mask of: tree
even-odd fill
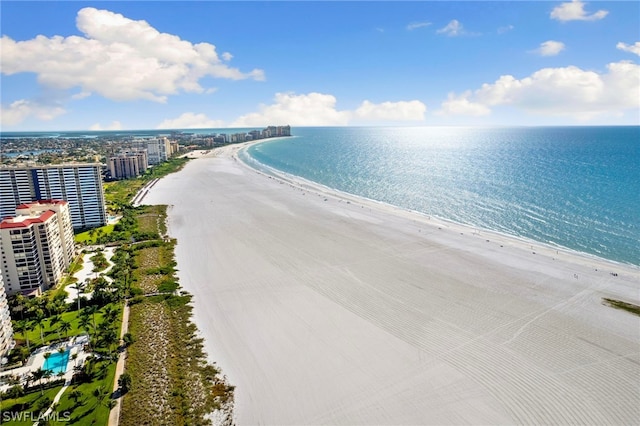
[[[135,341],[135,339],[132,333],[128,332],[123,335],[123,342],[127,347],[134,343]]]
[[[77,310],[80,311],[81,297],[81,293],[84,293],[84,291],[88,285],[89,281],[89,278],[87,278],[84,283],[78,282],[74,285],[77,291],[77,297],[76,295],[77,303]]]
[[[53,330],[54,326],[59,323],[62,319],[60,315],[57,314],[49,318],[49,324],[51,329]],[[61,340],[60,329],[56,330],[58,335],[58,340]]]
[[[15,385],[8,389],[5,396],[11,399],[18,398],[24,395],[24,388],[19,385]]]
[[[131,389],[132,381],[130,374],[125,372],[125,373],[121,374],[121,375],[118,380],[118,384],[121,390],[121,394],[125,394]]]
[[[91,324],[92,322],[90,317],[88,316],[79,316],[79,327],[83,330],[84,330],[89,334],[90,334],[91,328]]]
[[[117,309],[112,305],[107,305],[104,310],[103,314],[104,322],[112,323],[116,321],[118,317],[119,313]]]
[[[41,395],[43,395],[43,389],[41,380],[44,376],[46,371],[41,368],[31,372],[31,378],[35,384],[35,382],[41,382],[39,383],[40,385]]]
[[[97,313],[98,309],[98,307],[94,305],[88,305],[90,306],[86,306],[82,311],[87,313],[85,314],[92,317],[94,331],[97,327],[96,322],[96,318],[95,314]]]
[[[39,327],[41,340],[40,344],[44,345],[45,342],[44,337],[42,323],[43,321],[46,317],[44,312],[43,309],[39,308],[34,308],[33,312],[35,319],[35,320]]]
[[[24,312],[27,308],[28,306],[27,301],[28,299],[26,297],[19,293],[17,293],[13,299],[12,301],[15,308],[15,310],[20,312],[20,318],[24,320]]]
[[[65,333],[65,337],[68,337],[68,333],[71,328],[72,328],[71,323],[67,321],[61,320],[59,330],[60,331]]]
[[[78,405],[78,401],[84,397],[84,396],[83,392],[78,389],[74,389],[69,395],[70,399],[72,399],[76,405]]]
[[[103,387],[105,386],[100,386],[94,390],[93,394],[96,398],[97,400],[97,405],[101,405],[110,393]]]
[[[30,321],[22,319],[22,320],[15,321],[13,327],[15,332],[22,334],[25,338],[28,349],[30,353],[30,343],[28,333],[33,328],[31,327],[32,323]]]

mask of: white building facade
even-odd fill
[[[0,254],[1,258],[0,269],[4,278],[4,287],[6,294],[10,295],[20,293],[31,296],[40,294],[57,283],[73,259],[74,247],[73,232],[68,229],[71,221],[66,201],[51,201],[51,209],[47,209],[46,203],[31,204],[20,206],[19,211],[24,214],[13,217],[6,218],[0,222]]]
[[[0,273],[0,358],[5,357],[14,346],[12,325],[10,315],[10,311],[5,292],[3,282],[2,273]]]
[[[0,167],[0,219],[17,214],[15,210],[18,205],[44,199],[52,199],[67,200],[74,229],[86,229],[107,225],[107,216],[100,164],[68,164],[66,165],[56,165],[29,167]]]

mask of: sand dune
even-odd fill
[[[236,387],[236,416],[239,424],[630,424],[640,420],[640,317],[602,305],[603,296],[639,303],[640,270],[438,220],[403,210],[270,177],[247,168],[232,156],[237,147],[228,147],[191,161],[183,171],[160,180],[148,193],[145,204],[169,204],[169,233],[178,240],[176,252],[181,285],[194,295],[195,320],[205,339],[210,359],[218,363]]]

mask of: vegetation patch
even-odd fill
[[[128,350],[127,371],[131,377],[131,389],[124,398],[121,425],[154,424],[165,425],[209,424],[206,415],[217,409],[226,424],[232,424],[233,389],[215,366],[207,364],[202,345],[202,340],[196,336],[197,328],[190,320],[192,308],[189,302],[191,296],[174,296],[166,295],[145,298],[141,303],[131,306],[130,317],[130,331],[135,337],[135,342]]]
[[[17,385],[0,398],[0,413],[2,413],[2,424],[12,425],[20,425],[33,424],[27,420],[38,418],[38,415],[45,412],[51,404],[55,396],[63,386],[60,385],[42,390],[35,384],[26,390],[20,386]],[[6,419],[10,421],[3,421]],[[8,394],[13,393],[13,395]]]
[[[82,368],[78,369],[78,374],[72,385],[63,394],[56,409],[59,413],[70,412],[69,422],[63,424],[86,425],[106,425],[113,402],[111,390],[115,379],[116,362],[105,359],[92,359]]]
[[[115,225],[112,224],[97,228],[76,234],[74,238],[76,243],[88,245],[94,245],[98,243],[98,239],[102,237],[110,234],[113,232]]]
[[[640,317],[640,306],[626,302],[614,299],[607,298],[603,298],[604,303],[607,305],[617,309],[624,310]]]
[[[109,265],[109,263],[106,258],[103,252],[99,251],[90,257],[90,258],[94,266],[93,271],[94,272],[99,272],[105,270]]]
[[[152,275],[145,275],[140,279],[138,280],[137,284],[144,294],[155,293],[159,291],[159,287],[166,278],[163,274],[154,274]]]

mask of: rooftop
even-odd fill
[[[0,229],[26,228],[34,224],[43,223],[48,220],[56,214],[53,210],[48,210],[43,212],[37,216],[30,216],[22,215],[14,217],[8,217],[0,222]]]

